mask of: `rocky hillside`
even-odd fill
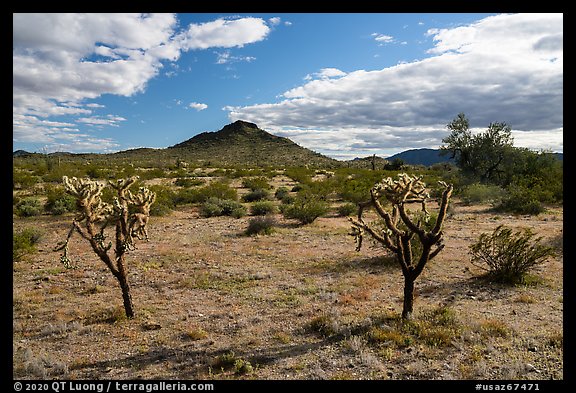
[[[255,124],[239,120],[224,127],[220,130],[215,132],[203,132],[185,141],[168,148],[170,155],[176,154],[184,159],[222,165],[232,165],[236,164],[262,166],[270,165],[275,166],[301,166],[305,164],[316,167],[332,167],[340,165],[337,160],[322,155],[300,146],[286,138],[275,136],[261,129]]]

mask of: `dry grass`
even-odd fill
[[[536,233],[557,243],[563,226],[562,209],[534,217],[492,215],[484,206],[458,206],[444,228],[446,249],[435,258],[416,282],[415,319],[408,323],[401,321],[403,279],[397,265],[376,246],[355,253],[347,219],[336,215],[317,219],[312,225],[302,226],[277,214],[275,232],[266,236],[244,236],[249,217],[237,219],[226,217],[200,218],[196,209],[188,207],[164,217],[151,217],[149,230],[151,241],[137,244],[137,249],[128,254],[129,274],[137,316],[133,321],[124,318],[120,291],[114,278],[79,237],[70,243],[70,252],[80,269],[63,270],[52,247],[66,236],[72,216],[54,217],[14,218],[14,228],[36,226],[45,233],[35,253],[14,264],[13,275],[14,379],[132,379],[552,379],[563,379],[563,255],[548,261],[534,272],[535,284],[519,287],[491,284],[478,278],[483,273],[469,263],[468,247],[483,232],[491,231],[497,224],[532,228]]]

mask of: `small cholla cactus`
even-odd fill
[[[421,181],[421,177],[411,176],[402,172],[396,181],[389,177],[374,186],[370,192],[371,197],[368,202],[360,203],[357,218],[350,218],[352,225],[351,235],[355,237],[357,252],[361,249],[363,237],[367,233],[387,249],[395,253],[405,279],[404,292],[404,300],[402,318],[409,319],[413,313],[414,290],[414,282],[421,273],[428,261],[435,257],[445,247],[442,243],[442,227],[452,190],[452,186],[443,182],[439,182],[444,188],[440,203],[439,211],[435,221],[431,223],[431,216],[426,207],[426,203],[430,197],[425,184]],[[363,212],[366,207],[374,207],[377,213],[384,219],[385,228],[380,228],[363,220]],[[406,210],[406,205],[412,203],[421,203],[421,210],[419,214]],[[385,209],[380,200],[384,197],[392,206],[390,212]],[[415,238],[419,242],[421,247],[413,249],[412,242]]]
[[[135,236],[141,240],[143,236],[146,241],[149,241],[147,226],[150,214],[150,208],[156,199],[156,194],[145,187],[140,187],[138,193],[134,195],[128,190],[128,200],[136,209],[131,218],[129,224],[129,229],[130,236]]]
[[[133,234],[140,240],[143,235],[148,241],[148,233],[146,227],[149,218],[150,206],[155,202],[156,194],[141,186],[137,194],[132,194],[129,189],[139,178],[136,176],[107,183],[117,191],[112,204],[102,201],[101,196],[103,190],[106,185],[90,179],[69,178],[64,175],[63,180],[66,192],[77,198],[77,214],[65,241],[56,246],[55,250],[63,252],[60,259],[66,268],[74,268],[68,255],[68,243],[74,232],[78,232],[81,236],[89,242],[93,250],[106,265],[118,281],[122,291],[125,311],[128,318],[134,318],[134,310],[130,292],[125,262],[125,254],[134,248]],[[108,253],[112,248],[112,241],[106,242],[105,228],[110,224],[115,224],[115,238],[114,257]],[[132,205],[134,212],[130,213]]]

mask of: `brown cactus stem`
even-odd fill
[[[402,315],[402,319],[407,320],[411,319],[413,314],[414,294],[414,279],[408,275],[404,275],[404,295]]]

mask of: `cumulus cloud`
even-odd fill
[[[329,152],[328,146],[338,147],[339,151],[366,152],[388,155],[411,147],[438,147],[447,133],[446,126],[459,112],[464,112],[470,120],[472,128],[486,129],[491,122],[505,122],[518,132],[517,146],[540,148],[544,139],[555,151],[562,148],[563,108],[563,27],[562,14],[515,14],[492,16],[468,25],[447,29],[429,29],[426,34],[434,43],[427,58],[378,70],[357,70],[335,78],[321,77],[322,70],[302,85],[284,92],[278,102],[230,108],[230,120],[243,119],[294,138],[297,142],[321,152]]]
[[[265,21],[259,18],[218,19],[211,22],[187,25],[181,31],[175,14],[105,13],[73,14],[47,13],[35,14],[31,13],[21,14],[14,13],[13,18],[13,105],[14,123],[13,141],[20,142],[35,138],[39,141],[57,143],[55,134],[51,131],[54,127],[38,126],[42,119],[59,116],[83,116],[75,120],[78,126],[92,125],[115,126],[125,120],[114,114],[95,115],[95,111],[104,109],[103,104],[85,102],[106,95],[132,96],[145,91],[149,81],[158,75],[165,62],[176,62],[184,51],[212,48],[228,48],[239,47],[265,39],[270,30]]]
[[[325,80],[326,79],[342,77],[346,75],[346,73],[336,68],[323,68],[318,72],[306,75],[304,79],[306,80],[321,79]]]
[[[281,18],[279,17],[273,17],[269,19],[269,21],[272,26],[279,25],[281,22]]]
[[[189,104],[188,107],[197,110],[195,111],[200,111],[204,110],[208,108],[208,104],[193,102]]]
[[[245,45],[263,40],[269,33],[270,29],[264,20],[260,18],[247,17],[233,20],[219,19],[214,21],[201,24],[191,24],[185,33],[180,37],[182,49],[186,50],[191,49],[205,49],[215,47],[229,48],[234,47],[242,47]]]

